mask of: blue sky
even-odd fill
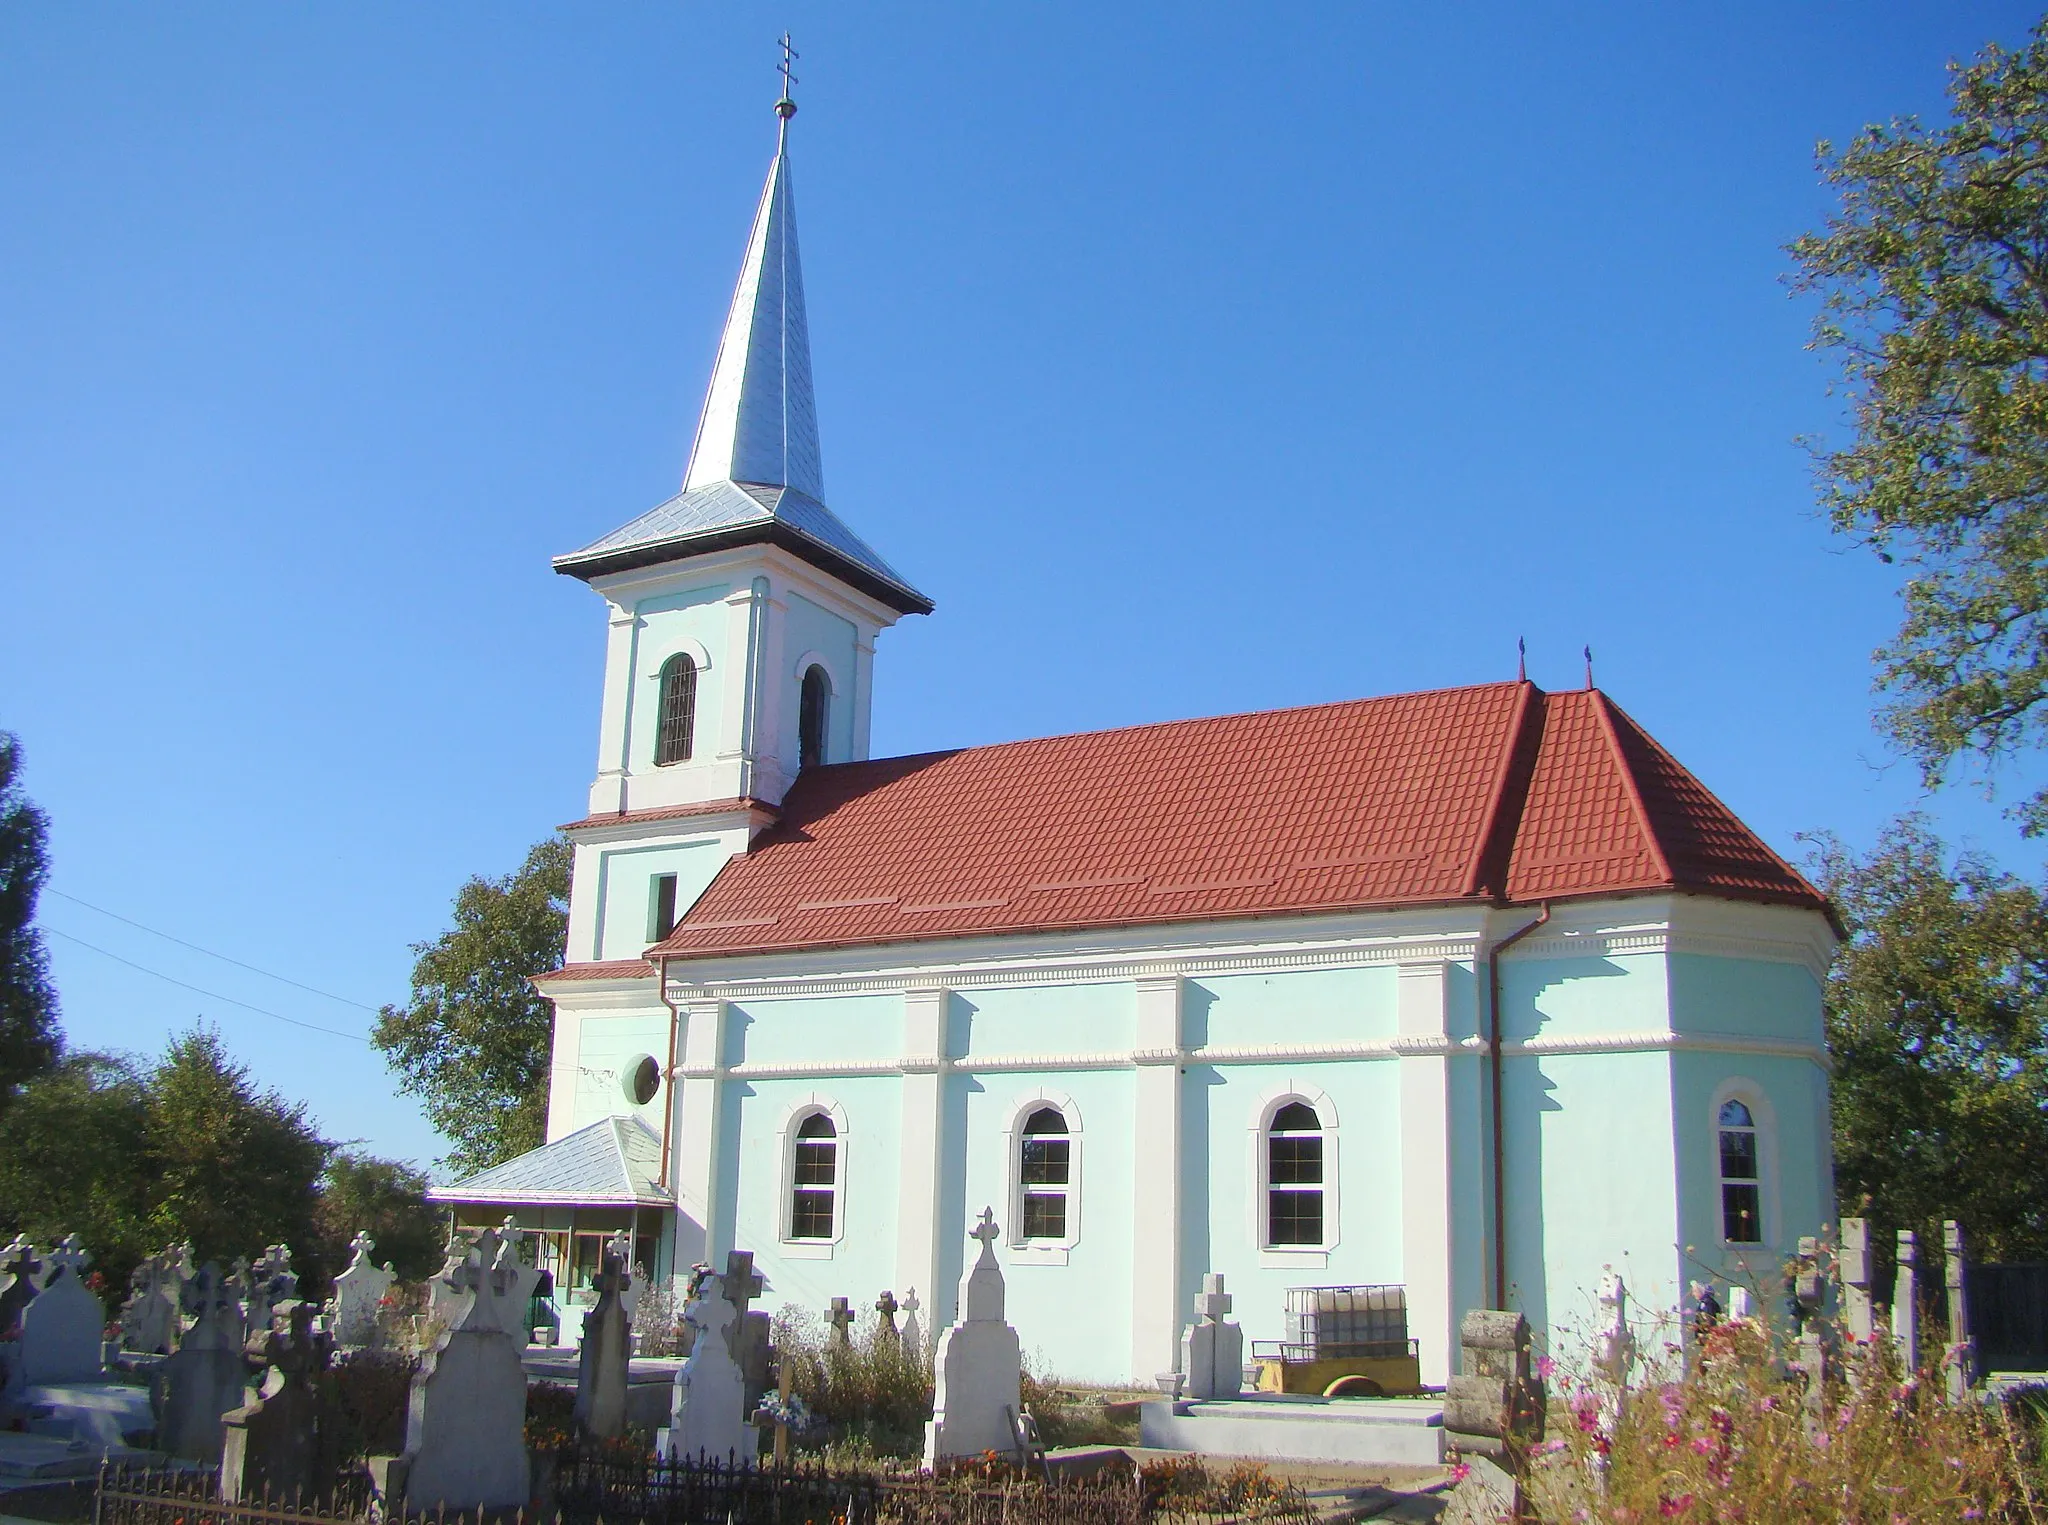
[[[328,1134],[425,1163],[443,1147],[366,1046],[254,1013],[361,1035],[468,874],[506,872],[551,825],[580,815],[593,766],[603,624],[597,599],[547,565],[675,490],[773,135],[774,38],[788,26],[803,56],[793,148],[830,504],[940,605],[883,637],[873,738],[878,754],[1504,678],[1525,635],[1538,683],[1575,686],[1590,641],[1600,683],[1783,852],[1816,827],[1864,844],[1921,790],[1870,727],[1869,654],[1895,624],[1892,575],[1818,522],[1801,437],[1838,423],[1780,245],[1826,215],[1812,144],[1897,112],[1940,113],[1946,59],[2025,34],[2025,5],[1103,6],[703,5],[9,6],[0,13],[0,718],[24,740],[29,791],[53,816],[52,953],[73,1044],[148,1051],[203,1014],[263,1081],[307,1102]],[[1926,800],[1944,829],[2035,873],[2041,856],[1967,786]],[[347,999],[336,1001],[202,955],[145,927]]]

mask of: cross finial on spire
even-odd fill
[[[779,41],[783,56],[776,69],[784,81],[781,96],[774,107],[786,128],[787,123],[797,110],[790,88],[800,81],[791,71],[791,63],[800,56],[792,47],[790,35],[786,31]]]
[[[1585,686],[1588,691],[1594,689],[1593,664],[1593,655],[1589,643],[1582,649],[1585,662]]]
[[[1527,678],[1526,669],[1526,643],[1525,638],[1518,637],[1517,645],[1518,651],[1518,681],[1526,682]]]

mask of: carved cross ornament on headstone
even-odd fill
[[[718,1278],[725,1297],[743,1317],[750,1302],[760,1297],[765,1289],[765,1281],[761,1274],[754,1270],[752,1252],[735,1250],[728,1253],[726,1272]]]
[[[827,1313],[827,1322],[831,1325],[833,1343],[842,1346],[850,1344],[850,1327],[856,1319],[848,1299],[843,1296],[836,1296],[831,1299]]]
[[[880,1338],[895,1338],[898,1332],[895,1323],[895,1317],[900,1308],[891,1289],[882,1292],[874,1305],[878,1318],[876,1333]]]

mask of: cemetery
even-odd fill
[[[402,1287],[360,1233],[327,1299],[304,1297],[283,1246],[224,1267],[176,1245],[142,1263],[113,1319],[83,1280],[90,1253],[73,1236],[46,1250],[19,1238],[0,1253],[1,1348],[0,1492],[75,1480],[104,1522],[335,1520],[457,1515],[582,1520],[1359,1519],[1558,1519],[1643,1486],[1630,1448],[1681,1449],[1708,1487],[1734,1487],[1753,1445],[1729,1416],[1739,1409],[1820,1472],[1844,1444],[1863,1448],[1855,1465],[1911,1474],[1914,1434],[1942,1437],[1950,1503],[1971,1499],[2028,1445],[2014,1419],[2048,1376],[1992,1369],[1980,1337],[2004,1338],[1972,1310],[1972,1289],[1995,1286],[1999,1268],[1972,1268],[1959,1224],[1925,1252],[1909,1230],[1880,1248],[1863,1219],[1844,1220],[1836,1240],[1804,1240],[1778,1283],[1693,1285],[1685,1309],[1643,1309],[1610,1270],[1569,1371],[1516,1312],[1472,1309],[1461,1319],[1458,1368],[1442,1388],[1401,1379],[1407,1345],[1399,1287],[1300,1289],[1280,1346],[1246,1345],[1223,1277],[1208,1273],[1183,1317],[1178,1360],[1150,1392],[1082,1404],[1027,1368],[1035,1332],[1012,1324],[993,1208],[975,1224],[955,1322],[927,1332],[914,1294],[764,1311],[775,1292],[746,1250],[690,1272],[672,1339],[681,1356],[636,1356],[636,1320],[659,1308],[623,1233],[605,1245],[573,1350],[534,1340],[535,1247],[513,1218],[451,1242],[443,1268],[425,1287]],[[1397,1373],[1391,1392],[1359,1372]]]

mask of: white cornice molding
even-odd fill
[[[573,843],[612,846],[640,840],[652,845],[674,845],[687,838],[714,838],[738,831],[752,832],[774,823],[780,815],[754,806],[717,812],[674,816],[663,819],[604,821],[565,828],[564,833]]]
[[[1485,1041],[1477,1038],[1402,1037],[1338,1043],[1203,1046],[1180,1054],[1133,1050],[1032,1054],[998,1054],[938,1062],[927,1056],[779,1062],[747,1062],[724,1068],[679,1066],[676,1074],[686,1079],[806,1079],[891,1077],[937,1071],[980,1074],[1129,1069],[1170,1060],[1216,1066],[1330,1063],[1485,1055]],[[1804,1060],[1831,1071],[1831,1059],[1820,1044],[1745,1034],[1697,1032],[1639,1031],[1550,1036],[1504,1042],[1503,1053],[1508,1058],[1572,1057],[1643,1052],[1706,1052]]]

